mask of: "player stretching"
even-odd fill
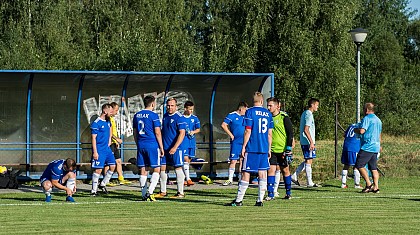
[[[184,172],[186,179],[184,185],[190,186],[195,184],[190,177],[189,170],[191,159],[195,158],[196,146],[196,142],[195,135],[200,132],[200,122],[197,116],[193,115],[194,109],[194,103],[190,101],[186,101],[184,105],[184,113],[183,115],[187,123],[185,133],[184,141],[182,145],[186,147],[184,151]]]
[[[267,201],[273,200],[277,191],[280,179],[278,168],[279,167],[284,179],[286,192],[284,199],[291,199],[291,177],[289,169],[289,165],[292,160],[293,132],[292,122],[286,113],[280,110],[281,105],[279,100],[275,97],[267,98],[267,106],[273,117],[274,127],[272,133],[271,158],[269,159],[270,163],[270,168],[268,171],[268,176],[267,180],[268,186],[268,196],[264,199]],[[279,177],[276,179],[276,174]],[[274,187],[277,183],[277,188]]]
[[[161,164],[160,183],[161,187],[161,192],[154,197],[161,198],[167,196],[166,186],[167,180],[166,166],[167,164],[174,167],[175,169],[177,185],[177,191],[176,195],[170,198],[184,198],[184,180],[185,176],[182,168],[184,164],[183,161],[183,150],[181,146],[180,146],[185,136],[185,129],[186,123],[183,117],[177,110],[177,102],[175,98],[169,98],[166,103],[166,108],[167,110],[163,117],[162,131],[162,135],[164,151],[165,155],[162,159]]]
[[[307,187],[319,187],[318,184],[313,183],[312,178],[312,168],[311,166],[313,161],[316,157],[315,138],[315,124],[313,116],[313,113],[317,111],[319,104],[319,99],[311,98],[308,102],[308,109],[302,113],[300,121],[300,142],[303,154],[305,160],[297,167],[296,172],[292,176],[292,180],[296,185],[300,185],[298,181],[298,175],[304,168],[306,172],[307,183]]]
[[[221,125],[222,129],[229,135],[230,139],[230,151],[229,162],[230,160],[229,168],[229,172],[228,179],[221,185],[226,186],[232,185],[233,181],[233,177],[235,172],[235,166],[240,157],[243,143],[243,139],[245,128],[243,125],[244,116],[249,104],[245,102],[240,102],[238,105],[237,110],[228,114]],[[240,175],[241,163],[240,161],[239,170]],[[242,180],[238,179],[238,183]]]
[[[347,129],[344,134],[344,141],[342,154],[341,159],[341,163],[344,164],[342,172],[342,183],[341,188],[348,188],[346,183],[347,179],[348,170],[350,166],[353,166],[354,178],[354,187],[358,189],[363,189],[360,185],[360,172],[354,166],[356,162],[357,154],[360,149],[360,139],[356,137],[354,130],[358,126],[355,124],[351,124]]]
[[[102,111],[100,116],[91,124],[92,142],[92,162],[91,166],[93,170],[92,179],[92,185],[91,196],[97,196],[97,188],[101,189],[103,193],[107,194],[106,184],[108,183],[112,176],[114,172],[115,168],[115,158],[113,153],[110,147],[111,143],[111,124],[109,119],[113,112],[113,110],[110,104],[104,104],[102,107]],[[100,185],[98,187],[99,178],[102,171],[105,165],[109,165],[109,169],[106,173]]]
[[[140,177],[140,187],[142,191],[142,200],[147,201],[155,201],[153,192],[159,180],[160,173],[161,159],[164,153],[163,148],[161,132],[161,125],[159,117],[153,110],[156,106],[156,101],[154,96],[147,96],[143,98],[145,108],[134,115],[133,122],[134,137],[137,147],[137,166],[139,167]],[[148,173],[144,167],[149,167],[153,169],[150,186],[147,191],[147,177]]]
[[[258,173],[259,181],[258,199],[257,200],[255,206],[263,206],[263,201],[267,185],[267,170],[269,167],[269,163],[268,159],[271,154],[270,152],[271,146],[273,122],[271,113],[267,109],[263,108],[264,99],[262,94],[259,91],[254,94],[253,100],[254,106],[250,108],[246,111],[243,125],[245,126],[244,141],[241,153],[243,157],[242,174],[242,179],[239,184],[236,199],[226,205],[233,206],[242,206],[242,201],[249,185],[250,173]]]
[[[43,173],[40,179],[41,185],[46,196],[45,202],[51,202],[51,196],[52,188],[55,187],[62,190],[66,191],[67,196],[66,199],[67,202],[75,202],[72,196],[76,191],[76,176],[75,172],[76,168],[76,162],[72,159],[69,158],[65,160],[64,159],[60,160],[55,160],[49,163],[46,169]]]

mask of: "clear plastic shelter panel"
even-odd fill
[[[164,105],[165,91],[169,80],[172,75],[156,74],[157,75],[151,74],[134,74],[129,76],[125,96],[126,101],[124,107],[120,107],[120,114],[121,122],[123,125],[119,133],[124,136],[124,142],[122,156],[121,155],[123,161],[128,161],[128,159],[136,157],[136,146],[133,137],[132,121],[135,114],[136,113],[144,108],[143,100],[145,96],[150,95],[154,96],[156,99],[156,104],[155,112],[162,118],[164,111]]]
[[[266,76],[244,76],[239,75],[235,76],[228,76],[224,77],[220,80],[217,88],[214,102],[213,119],[213,132],[214,146],[215,150],[213,156],[213,161],[227,161],[229,157],[230,151],[229,137],[221,127],[221,125],[228,113],[238,110],[237,109],[239,102],[246,102],[249,106],[253,106],[253,96],[254,92],[258,91],[262,82],[263,82]],[[227,169],[227,165],[217,164],[217,169]]]
[[[32,90],[30,138],[32,144],[31,153],[31,163],[46,163],[56,159],[71,158],[75,158],[76,154],[76,134],[77,120],[76,118],[78,89],[81,75],[64,73],[35,73],[33,76]],[[68,149],[63,152],[62,149]]]
[[[128,75],[126,74],[99,73],[97,74],[85,74],[82,90],[81,110],[80,119],[80,140],[82,144],[82,148],[80,162],[90,162],[91,158],[91,134],[90,125],[100,114],[102,105],[108,103],[115,102],[121,105],[121,99],[125,81]]]
[[[192,75],[187,74],[185,75],[175,75],[170,86],[170,91],[168,96],[176,96],[178,104],[178,112],[179,110],[182,114],[184,110],[183,106],[185,101],[189,100],[193,102],[195,107],[194,114],[199,118],[201,125],[201,132],[196,135],[197,148],[196,157],[202,158],[209,161],[209,126],[210,106],[213,88],[218,76],[219,75]],[[207,170],[204,166],[203,171]]]
[[[0,79],[0,151],[0,162],[4,164],[9,163],[25,163],[26,121],[26,114],[27,92],[30,75],[27,73],[2,73]]]

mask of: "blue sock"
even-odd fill
[[[292,185],[291,175],[290,175],[286,177],[284,177],[285,184],[286,194],[287,195],[291,195],[291,187],[292,189],[291,183]]]
[[[267,185],[268,197],[274,197],[274,188],[275,180],[275,176],[268,176],[267,181]]]

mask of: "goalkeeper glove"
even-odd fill
[[[288,164],[288,165],[292,165],[291,164],[293,161],[292,147],[291,146],[287,146],[286,148],[286,152],[285,150],[284,155]]]

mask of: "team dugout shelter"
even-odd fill
[[[154,95],[157,99],[156,111],[161,117],[166,110],[165,103],[168,98],[173,97],[177,99],[179,112],[183,113],[183,103],[188,100],[195,103],[195,113],[201,121],[201,132],[196,135],[197,143],[196,157],[204,159],[205,163],[191,172],[191,177],[198,177],[202,174],[218,177],[226,177],[228,172],[229,138],[222,129],[221,125],[226,115],[236,109],[239,102],[245,101],[252,107],[252,96],[255,91],[261,91],[266,99],[274,94],[274,73],[215,73],[193,72],[141,72],[119,71],[51,71],[29,70],[0,70],[0,164],[22,171],[20,178],[29,179],[38,179],[50,161],[57,159],[73,158],[78,162],[77,179],[86,179],[91,177],[91,137],[90,124],[100,114],[102,104],[115,102],[120,105],[119,114],[115,116],[118,131],[123,143],[120,148],[125,178],[138,178],[138,169],[128,160],[136,158],[136,147],[133,137],[132,119],[135,113],[144,108],[143,99],[146,95]]]

